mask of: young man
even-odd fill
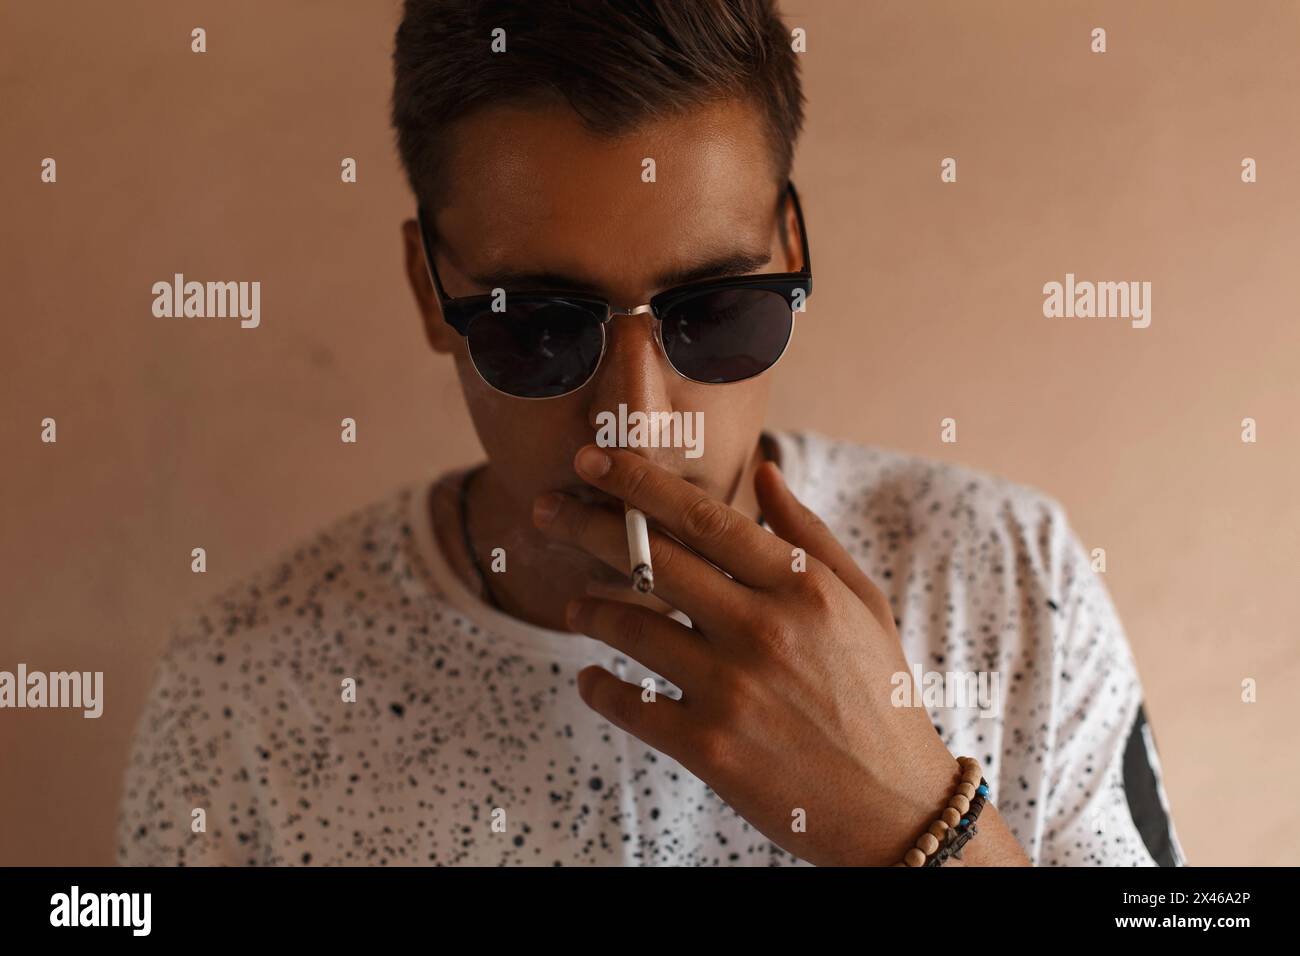
[[[407,0],[395,56],[394,125],[421,214],[403,225],[407,270],[431,349],[454,360],[487,463],[406,487],[328,530],[222,597],[170,642],[133,753],[122,815],[120,860],[132,864],[894,864],[946,840],[969,805],[957,757],[975,757],[991,793],[968,843],[947,865],[1178,864],[1181,860],[1164,803],[1135,667],[1110,600],[1055,500],[985,474],[802,433],[763,432],[769,370],[781,356],[812,289],[808,234],[788,174],[803,115],[795,52],[770,0],[621,0],[605,3]],[[650,518],[653,596],[632,599],[624,505]],[[676,425],[677,444],[610,448],[608,422],[640,411]],[[933,689],[930,673],[979,695],[930,698],[915,680]]]

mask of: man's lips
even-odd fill
[[[623,505],[622,500],[590,485],[583,483],[575,483],[562,486],[556,490],[572,496],[582,503],[621,509]],[[707,490],[700,480],[684,476],[678,476],[683,480],[702,490]]]

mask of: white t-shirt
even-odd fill
[[[119,862],[130,865],[575,865],[806,865],[765,838],[682,766],[604,720],[580,701],[574,675],[594,662],[635,683],[654,674],[590,637],[534,628],[485,606],[453,573],[435,542],[427,507],[428,480],[420,480],[335,523],[269,568],[217,596],[171,637],[132,747],[119,824]],[[820,515],[891,601],[908,661],[919,666],[923,682],[948,672],[999,673],[996,699],[921,700],[951,753],[981,759],[995,805],[1033,863],[1040,865],[1181,865],[1133,660],[1110,599],[1058,503],[1031,489],[970,469],[802,433],[775,433],[787,482]],[[347,678],[355,680],[355,701],[345,700]]]

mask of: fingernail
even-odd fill
[[[533,514],[534,523],[539,526],[549,525],[557,513],[562,503],[560,495],[553,493],[547,493],[540,496],[535,500]]]
[[[565,613],[565,619],[568,626],[573,629],[577,629],[578,627],[582,603],[580,600],[571,600],[566,604]]]
[[[612,461],[608,455],[597,447],[589,445],[583,448],[578,454],[576,461],[576,465],[579,471],[592,478],[599,478],[605,475],[610,469]]]

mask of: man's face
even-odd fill
[[[448,296],[459,297],[504,288],[507,294],[558,285],[550,276],[630,310],[704,264],[751,257],[726,274],[796,271],[800,266],[794,213],[787,209],[791,253],[784,252],[777,227],[776,200],[780,193],[759,113],[741,101],[728,101],[679,118],[657,121],[616,140],[593,136],[568,107],[494,107],[471,115],[453,127],[449,167],[450,202],[433,217],[436,264]],[[573,394],[531,401],[498,393],[480,379],[470,360],[465,339],[444,322],[425,268],[415,221],[405,223],[407,267],[433,349],[453,355],[476,431],[513,505],[528,511],[535,496],[547,490],[586,491],[571,467],[577,449],[595,440],[600,412],[632,411],[703,413],[703,456],[686,458],[684,448],[644,448],[637,451],[724,501],[732,501],[764,420],[769,375],[731,384],[696,384],[677,375],[655,341],[651,315],[615,316],[607,326],[606,352],[592,380]],[[645,159],[655,160],[655,182],[642,181]]]

